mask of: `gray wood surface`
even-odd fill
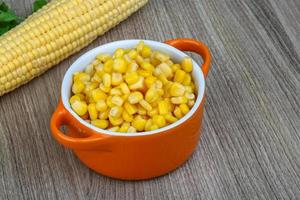
[[[24,86],[0,98],[0,199],[116,199],[137,200],[180,199],[300,199],[300,0],[247,0],[243,1],[211,0],[150,0],[149,4],[137,13],[84,49]],[[115,180],[96,174],[80,163],[70,150],[65,149],[51,137],[49,127],[49,120],[59,100],[61,81],[65,72],[73,61],[86,51],[104,43],[121,39],[140,38],[162,41],[178,37],[197,38],[208,45],[212,53],[212,68],[207,80],[207,99],[201,140],[195,153],[181,168],[162,177],[147,181],[132,182]],[[25,16],[31,13],[31,4],[33,0],[7,0],[18,14]],[[198,57],[193,55],[196,60],[201,61]]]

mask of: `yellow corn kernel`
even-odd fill
[[[106,111],[100,112],[98,118],[103,120],[108,119],[109,113],[109,112],[107,109]]]
[[[160,128],[165,126],[166,125],[166,121],[164,117],[161,115],[154,115],[152,118],[153,123],[155,124]]]
[[[193,105],[195,104],[195,101],[193,100],[189,100],[188,103],[187,103],[190,108],[194,106]]]
[[[135,104],[139,102],[143,99],[143,94],[141,92],[137,91],[133,92],[128,96],[128,102],[131,104]]]
[[[134,128],[139,131],[143,131],[145,127],[147,121],[144,119],[140,117],[136,117],[132,122],[133,123],[131,123]]]
[[[151,131],[155,130],[159,128],[158,125],[154,124],[152,124],[150,128],[150,132]]]
[[[138,54],[135,60],[139,65],[142,65],[140,64],[144,62],[144,61],[143,57]]]
[[[123,105],[124,101],[120,96],[112,96],[111,102],[117,106],[121,107]]]
[[[114,53],[113,57],[115,58],[119,58],[123,56],[125,52],[124,49],[120,48],[118,48]]]
[[[122,132],[127,132],[130,126],[130,123],[126,122],[124,122],[121,126],[119,130],[117,131]]]
[[[157,89],[157,93],[159,96],[163,96],[165,92],[164,91],[163,89]]]
[[[128,98],[130,93],[128,94],[123,94],[121,97],[125,102]]]
[[[106,100],[106,102],[107,106],[111,108],[115,106],[112,102],[111,99],[112,101],[112,96],[108,96]]]
[[[138,75],[145,77],[148,77],[152,75],[152,72],[150,71],[139,69],[137,71]]]
[[[130,91],[127,84],[123,82],[123,83],[120,84],[120,88],[123,94],[130,94]]]
[[[127,102],[126,103],[125,101],[124,108],[128,113],[128,114],[132,115],[136,113],[137,111],[137,110],[136,106],[131,104]]]
[[[158,110],[160,115],[163,115],[168,113],[169,111],[169,103],[168,102],[164,100],[165,101],[162,101],[158,102]]]
[[[102,99],[103,100],[104,100],[108,97],[107,96],[101,89],[97,88],[98,89],[94,89],[91,94],[92,94],[92,99],[93,97],[94,102],[96,102]]]
[[[133,120],[133,116],[129,114],[126,110],[127,109],[123,110],[122,114],[122,118],[127,122],[132,122]]]
[[[191,84],[191,75],[190,74],[186,74],[186,75],[183,82],[181,83],[186,86]]]
[[[184,58],[181,63],[182,68],[184,71],[190,73],[188,72],[192,72],[193,68],[192,59],[187,57],[188,58]]]
[[[80,101],[81,99],[79,95],[73,95],[70,99],[69,101],[71,105],[73,103],[76,101]]]
[[[108,108],[107,104],[106,104],[105,100],[101,99],[97,101],[96,104],[96,109],[101,112],[103,112],[107,110]]]
[[[137,72],[129,72],[131,73],[127,73],[125,76],[125,79],[126,83],[130,85],[131,84],[132,84],[136,83],[139,79],[139,74],[138,76]]]
[[[169,60],[165,61],[166,64],[170,66],[171,66],[175,63],[172,62],[172,60]]]
[[[176,107],[173,112],[175,116],[179,119],[183,117],[183,113],[181,111],[179,107]]]
[[[180,104],[179,107],[181,111],[184,115],[188,113],[190,109],[189,108],[187,104]]]
[[[99,73],[102,74],[100,73],[104,72],[104,65],[101,63],[96,66],[95,67],[96,72],[95,72],[94,76],[97,74],[95,73]],[[100,77],[101,77],[102,76],[100,76]]]
[[[166,78],[167,76],[167,78],[170,77],[172,75],[172,71],[171,67],[167,64],[166,63],[162,63],[160,64],[155,68],[158,69],[158,75],[160,74],[164,74]]]
[[[144,86],[144,77],[140,76],[142,77],[139,77],[138,81],[134,83],[129,85],[129,89],[131,90],[135,90],[142,89]]]
[[[131,63],[132,61],[132,60],[129,56],[128,54],[125,54],[123,57],[127,63]],[[127,66],[127,72],[128,70],[128,64]]]
[[[109,87],[105,87],[103,83],[100,83],[99,88],[99,89],[105,93],[107,93],[112,89]]]
[[[91,76],[94,72],[94,66],[93,65],[95,64],[91,64],[87,66],[84,70],[84,72],[90,75]]]
[[[117,126],[123,123],[124,120],[121,118],[117,118],[110,116],[109,115],[109,119],[110,123],[114,126]]]
[[[142,107],[141,105],[137,105],[138,110],[138,114],[141,115],[146,115],[147,114],[147,110]]]
[[[137,63],[133,62],[129,63],[128,67],[127,72],[133,72],[137,71],[138,67],[139,67]]]
[[[127,64],[124,58],[116,58],[114,61],[113,65],[113,69],[115,72],[124,73],[126,72],[127,68]]]
[[[145,58],[147,58],[151,56],[152,51],[150,47],[148,45],[144,45],[140,53],[141,53],[141,55]]]
[[[130,50],[128,54],[131,59],[136,59],[136,58],[138,54],[136,50],[132,49],[133,50]]]
[[[174,73],[182,67],[178,64],[174,64],[170,66],[172,67],[171,68],[173,72]]]
[[[150,131],[152,129],[150,129],[152,125],[153,124],[152,119],[148,119],[145,124],[144,130],[146,131]]]
[[[117,86],[115,85],[120,85],[123,80],[123,77],[121,73],[112,73],[111,82],[112,85]]]
[[[94,103],[92,103],[88,105],[88,112],[91,120],[93,120],[97,119],[98,115],[98,112],[96,108],[96,104]]]
[[[186,76],[186,72],[180,69],[179,69],[175,72],[174,81],[179,83],[183,83],[184,80]]]
[[[74,75],[73,80],[74,82],[78,80],[82,81],[83,82],[91,81],[90,80],[90,75],[83,72],[79,72],[75,74]]]
[[[78,94],[82,92],[85,88],[85,84],[80,80],[78,80],[74,82],[72,86],[72,91],[74,94]]]
[[[118,132],[119,131],[119,127],[117,126],[113,126],[115,127],[112,127],[106,130],[109,130],[107,131]]]
[[[157,90],[155,88],[151,87],[152,88],[148,89],[145,95],[145,100],[150,103],[152,103],[156,101],[159,97],[158,93],[157,95]]]
[[[109,88],[111,85],[111,75],[109,73],[105,73],[102,78],[103,80],[103,84],[105,88]]]
[[[145,44],[144,41],[139,41],[139,42],[136,47],[136,48],[138,52],[142,51],[143,48]]]
[[[113,69],[114,61],[112,59],[108,59],[110,60],[107,60],[104,64],[103,68],[104,72],[109,73],[111,73]]]
[[[171,99],[171,103],[176,104],[184,104],[188,102],[186,101],[188,101],[186,97],[182,96],[184,97],[180,96],[182,97],[172,97]]]
[[[153,117],[155,115],[159,114],[159,112],[157,108],[153,108],[152,110],[147,111],[147,115],[151,117]]]
[[[92,119],[91,124],[99,128],[103,129],[107,128],[109,124],[108,120],[107,120],[95,119],[97,120],[93,120]]]
[[[193,91],[192,87],[188,85],[189,86],[185,86],[185,91],[188,93],[192,93]]]
[[[129,133],[133,133],[137,132],[136,128],[135,128],[132,126],[130,126],[127,131]]]
[[[141,100],[139,103],[144,109],[148,111],[152,110],[152,106],[146,101],[145,100]]]
[[[82,101],[76,101],[78,100],[74,101],[71,105],[72,109],[80,116],[82,116],[86,114],[87,112],[87,106],[86,102]]]
[[[94,82],[87,82],[83,92],[88,95],[91,95],[92,91],[96,88],[97,88],[99,84]]]
[[[153,71],[154,69],[154,67],[151,63],[147,62],[142,62],[141,64],[141,68],[147,71]]]
[[[146,87],[149,88],[153,85],[156,80],[156,77],[152,76],[147,76],[149,77],[146,77],[144,82],[145,82]]]
[[[191,100],[195,99],[195,95],[192,93],[185,93],[185,97],[189,100]]]
[[[96,58],[103,63],[104,63],[110,59],[111,59],[111,56],[108,54],[99,54],[99,56],[98,54]]]
[[[173,114],[167,113],[169,114],[165,114],[164,116],[167,122],[169,123],[173,123],[177,121],[177,118],[172,115]]]
[[[159,52],[155,52],[154,55],[155,58],[161,62],[163,62],[168,60],[171,58],[169,56],[163,53]]]
[[[156,80],[154,84],[154,87],[158,89],[162,89],[163,88],[163,84],[160,80]]]
[[[175,82],[171,85],[171,88],[169,89],[170,95],[175,97],[182,96],[183,96],[185,91],[185,88],[182,84]]]
[[[119,96],[122,95],[122,91],[118,88],[112,88],[109,93],[111,94],[109,95],[115,95]]]
[[[109,112],[109,116],[114,117],[112,118],[117,118],[121,117],[123,109],[124,108],[117,106],[115,106],[111,108]]]

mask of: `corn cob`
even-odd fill
[[[110,29],[129,16],[145,4],[149,0],[53,0],[37,12],[27,18],[24,22],[0,37],[0,96],[12,90],[29,81],[35,77],[41,74],[54,65],[86,46],[98,36],[103,34]]]

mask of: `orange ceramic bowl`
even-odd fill
[[[205,79],[209,70],[211,57],[208,48],[201,42],[191,39],[176,39],[162,43],[154,41],[144,40],[147,45],[151,46],[154,50],[158,50],[169,54],[173,60],[179,62],[187,55],[181,51],[191,51],[197,53],[203,57],[203,63],[201,69],[197,63],[193,61],[194,68],[192,74],[197,90],[197,98],[195,104],[190,111],[182,118],[176,122],[163,128],[148,132],[128,133],[118,133],[112,132],[95,127],[81,119],[71,108],[69,102],[72,80],[72,76],[75,71],[81,71],[100,53],[108,53],[112,54],[117,48],[132,48],[141,40],[128,40],[118,41],[103,45],[88,52],[82,56],[69,68],[64,77],[61,92],[61,100],[51,119],[51,130],[54,137],[58,142],[68,148],[72,149],[81,161],[90,168],[101,174],[111,177],[120,179],[133,180],[147,179],[163,175],[173,170],[186,161],[195,149],[199,139],[201,128],[203,111],[203,107],[205,99]],[[66,134],[62,133],[59,128],[65,124],[68,130]]]

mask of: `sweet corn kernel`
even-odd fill
[[[133,49],[134,50],[130,50],[128,54],[131,59],[136,59],[137,55],[138,55],[137,51]]]
[[[137,132],[136,128],[135,128],[132,126],[130,126],[127,131],[129,133],[133,133]]]
[[[94,102],[96,102],[102,99],[103,100],[104,100],[108,97],[107,96],[101,89],[97,88],[98,89],[94,89],[91,94],[92,94],[92,99],[93,97]]]
[[[190,74],[186,74],[183,82],[181,83],[186,86],[191,84],[191,75]]]
[[[117,106],[121,107],[123,105],[124,101],[120,96],[112,96],[111,102]]]
[[[187,98],[185,97],[172,97],[171,99],[171,103],[176,104],[183,104],[187,103]]]
[[[148,77],[152,75],[152,72],[150,71],[139,69],[137,71],[138,75],[145,77]]]
[[[153,85],[156,80],[156,77],[152,76],[147,76],[149,77],[146,77],[144,82],[145,82],[146,87],[149,88]]]
[[[94,72],[94,66],[91,64],[89,65],[85,68],[84,72],[90,75],[91,76]]]
[[[156,80],[154,84],[154,87],[158,89],[162,89],[163,85],[163,84],[160,80]]]
[[[169,77],[172,75],[172,71],[171,67],[167,64],[166,63],[162,63],[160,64],[155,68],[158,69],[159,69],[159,73],[158,75],[162,73],[163,74],[168,78]]]
[[[75,94],[78,94],[82,92],[85,88],[85,84],[80,80],[76,80],[73,84],[72,88],[72,92]]]
[[[129,72],[131,73],[127,73],[125,76],[125,79],[126,83],[130,85],[130,84],[134,84],[135,83],[139,80],[139,76],[137,72]]]
[[[92,119],[91,124],[99,128],[103,129],[107,128],[109,124],[107,120],[95,119],[97,120],[93,120]]]
[[[183,96],[185,91],[185,87],[179,83],[175,82],[171,85],[170,91],[170,95],[175,97],[182,96]]]
[[[151,127],[153,123],[152,124],[152,119],[148,119],[145,124],[144,130],[146,131],[150,131],[151,129]]]
[[[74,101],[71,105],[72,109],[80,116],[82,116],[86,114],[87,112],[87,106],[86,102],[83,101],[79,101],[78,100]]]
[[[109,88],[111,85],[111,75],[109,73],[105,73],[102,78],[103,80],[103,84],[105,88]]]
[[[155,115],[159,114],[159,112],[157,108],[153,108],[152,110],[147,111],[147,115],[151,117],[153,117]]]
[[[120,84],[120,88],[123,94],[130,94],[130,91],[127,84],[123,82],[123,83]]]
[[[103,83],[100,83],[99,88],[99,89],[105,93],[107,93],[112,89],[109,87],[105,87]]]
[[[185,91],[188,93],[192,93],[193,91],[193,90],[191,86],[185,86]]]
[[[166,125],[166,121],[164,117],[161,115],[154,115],[152,119],[153,123],[155,124],[160,128],[165,126]]]
[[[176,107],[173,112],[176,117],[180,119],[181,117],[182,119],[183,115],[179,107]]]
[[[136,92],[131,93],[128,98],[128,102],[131,104],[135,104],[139,102],[143,99],[143,96],[141,92],[136,91]]]
[[[156,89],[151,87],[146,93],[145,96],[145,100],[150,103],[155,102],[159,97],[158,93],[157,95],[157,91]]]
[[[119,48],[115,51],[114,56],[114,58],[119,58],[123,56],[125,52],[124,49],[120,48]]]
[[[189,100],[191,100],[195,99],[195,95],[192,93],[185,93],[185,97]]]
[[[111,94],[109,95],[114,95],[121,96],[122,95],[122,91],[118,88],[112,88],[109,93]]]
[[[158,110],[160,115],[163,115],[168,113],[169,111],[169,103],[166,101],[161,101],[159,102],[158,103]]]
[[[105,100],[101,99],[97,101],[96,104],[96,109],[101,112],[103,112],[107,110],[108,108],[107,104],[106,104]]]
[[[110,60],[107,60],[104,64],[103,68],[104,72],[109,73],[111,73],[113,69],[114,61],[112,59],[108,59]]]
[[[125,101],[124,108],[128,113],[128,114],[132,115],[136,113],[137,111],[137,110],[136,106],[131,104],[127,102],[126,103]]]
[[[106,100],[106,102],[107,106],[111,108],[115,106],[112,102],[112,100],[111,102],[112,96],[108,96]]]
[[[146,120],[142,118],[137,117],[131,122],[133,123],[131,123],[134,128],[136,128],[136,130],[141,131],[143,131],[145,127],[147,121]]]
[[[186,76],[186,72],[182,70],[179,69],[175,72],[174,81],[179,83],[183,83],[184,80]]]
[[[137,63],[133,62],[129,63],[128,67],[127,72],[133,72],[137,71],[138,67],[139,67]]]
[[[132,122],[133,120],[133,116],[129,114],[126,110],[127,109],[123,110],[122,114],[122,118],[127,122]]]
[[[109,111],[107,110],[103,112],[100,112],[98,118],[103,120],[108,119],[109,113]]]
[[[173,72],[174,73],[182,67],[178,64],[174,64],[170,66],[172,67],[171,68]]]
[[[155,52],[154,55],[155,58],[161,62],[163,62],[168,60],[171,58],[169,56],[163,53],[159,52]]]
[[[119,132],[127,132],[130,126],[130,123],[126,122],[124,122],[121,126],[119,130]]]
[[[117,86],[115,85],[120,85],[123,80],[123,77],[121,73],[112,73],[111,82],[112,85]]]
[[[152,106],[146,101],[145,100],[141,100],[139,103],[144,109],[148,111],[152,110]]]
[[[98,115],[98,112],[96,108],[96,104],[94,103],[92,103],[88,105],[88,111],[90,119],[93,120],[97,119]]]
[[[135,60],[136,60],[136,61],[140,66],[142,62],[143,64],[144,60],[142,56],[138,54]]]
[[[193,68],[192,59],[190,58],[184,58],[181,63],[181,65],[184,71],[190,73],[188,72],[192,72]]]
[[[126,101],[128,98],[130,93],[128,94],[124,94],[121,96],[124,101]]]
[[[144,41],[140,41],[137,45],[136,48],[138,52],[142,51],[143,48],[145,44]]]
[[[168,84],[169,81],[168,80],[164,74],[161,74],[157,76],[159,80],[163,83],[163,86]]]
[[[113,65],[113,69],[115,72],[124,73],[126,72],[127,68],[127,64],[124,58],[116,58],[114,61]]]
[[[92,82],[88,83],[87,82],[83,92],[88,95],[91,95],[91,93],[94,89],[98,87],[98,83]]]
[[[117,126],[113,126],[115,127],[112,127],[106,130],[108,130],[114,132],[118,132],[119,131],[119,127]]]
[[[159,128],[158,125],[154,124],[152,124],[150,128],[150,132],[151,131],[155,130]]]
[[[187,104],[180,104],[179,107],[181,111],[184,115],[188,113],[190,109],[189,108]]]
[[[187,103],[190,108],[194,106],[193,105],[195,104],[195,101],[193,100],[189,100],[188,103]]]
[[[152,51],[150,47],[146,45],[144,45],[140,53],[141,53],[141,55],[145,58],[147,58],[151,56]]]
[[[108,54],[99,54],[99,56],[98,54],[96,58],[103,63],[104,63],[110,59],[111,59],[111,56]]]
[[[147,71],[153,71],[154,69],[154,67],[151,63],[147,62],[142,62],[141,64],[141,68]]]
[[[109,116],[115,118],[119,118],[122,114],[123,108],[118,106],[115,106],[111,108],[109,112]]]
[[[144,86],[144,77],[139,77],[138,81],[134,83],[129,85],[129,89],[131,90],[135,90],[142,89]]]
[[[138,114],[141,115],[146,115],[147,114],[147,110],[142,107],[141,105],[137,105],[138,110]]]
[[[70,99],[69,101],[71,105],[73,103],[76,101],[80,101],[81,99],[79,95],[73,95]]]
[[[90,75],[86,73],[82,72],[81,72],[74,74],[73,80],[74,82],[78,80],[82,81],[83,82],[91,81],[90,80]]]
[[[173,114],[167,113],[169,114],[165,114],[164,116],[167,122],[169,123],[173,123],[177,121],[177,118],[172,115]]]
[[[114,126],[117,126],[123,123],[124,120],[121,118],[117,118],[110,116],[109,115],[109,119],[110,123]]]

